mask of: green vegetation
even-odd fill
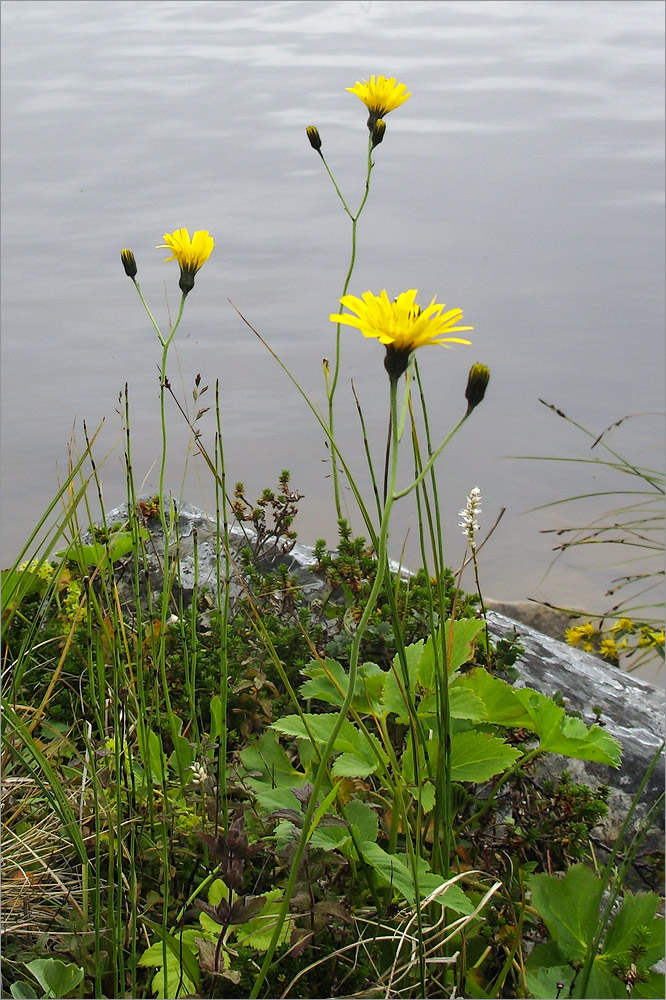
[[[462,310],[416,303],[416,292],[347,295],[357,252],[357,223],[369,195],[374,152],[386,135],[385,117],[411,96],[394,80],[374,78],[351,89],[370,111],[365,187],[356,213],[334,185],[351,224],[352,250],[338,314],[334,364],[325,363],[327,410],[323,414],[256,330],[322,429],[330,450],[339,538],[317,542],[308,580],[288,565],[300,500],[287,471],[253,503],[240,482],[229,488],[218,385],[210,408],[201,404],[208,387],[194,378],[194,417],[168,381],[169,352],[199,271],[215,248],[208,231],[165,233],[164,242],[179,265],[181,298],[174,323],[164,335],[137,283],[138,265],[130,249],[120,254],[159,342],[161,457],[157,495],[138,497],[133,473],[129,389],[124,392],[123,422],[127,489],[123,513],[92,518],[91,498],[103,496],[93,434],[20,555],[2,577],[3,682],[2,783],[3,981],[13,997],[524,997],[663,996],[664,977],[653,971],[663,937],[656,892],[629,894],[625,878],[664,797],[649,810],[636,834],[627,835],[640,792],[607,864],[601,869],[589,835],[606,811],[606,788],[593,791],[565,776],[540,785],[535,765],[548,753],[618,768],[622,748],[600,723],[589,727],[554,699],[510,683],[521,650],[514,641],[490,642],[480,584],[480,488],[472,487],[459,517],[478,592],[467,596],[445,558],[435,467],[449,442],[482,403],[491,373],[477,361],[460,391],[461,419],[447,434],[431,420],[416,361],[416,350],[438,344],[463,344]],[[381,342],[389,390],[387,448],[377,461],[367,442],[361,401],[357,401],[371,491],[365,499],[337,444],[334,429],[343,324]],[[215,513],[210,538],[188,535],[187,566],[180,500],[166,491],[167,406],[174,405],[191,430],[191,446],[209,471]],[[415,575],[399,572],[389,559],[390,518],[396,504],[414,503],[423,560]],[[342,516],[343,484],[365,528],[361,538]],[[198,573],[204,543],[213,555],[214,576],[203,581]],[[207,409],[216,423],[211,441],[198,424]],[[332,178],[314,126],[307,137]]]

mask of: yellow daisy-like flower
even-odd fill
[[[574,647],[578,647],[582,638],[579,628],[575,626],[566,629],[564,636],[566,643]]]
[[[345,88],[356,95],[365,104],[369,111],[368,126],[371,132],[377,120],[382,119],[387,114],[401,105],[411,96],[410,92],[406,92],[406,85],[402,83],[397,83],[395,77],[389,78],[372,75],[369,81],[356,82],[355,87]]]
[[[474,327],[456,325],[463,319],[462,310],[457,308],[444,312],[445,305],[437,303],[435,297],[424,310],[415,301],[417,290],[410,289],[391,301],[384,289],[378,297],[368,291],[360,298],[348,294],[340,299],[341,305],[351,313],[330,314],[330,320],[359,329],[365,337],[378,339],[386,348],[385,366],[391,378],[396,379],[405,371],[412,351],[427,344],[440,344],[444,346],[454,343],[469,345],[471,341],[447,335],[451,333],[468,331]]]
[[[600,649],[602,657],[610,660],[617,661],[618,657],[618,648],[615,640],[608,638],[601,640]]]
[[[632,620],[625,617],[618,620],[612,625],[611,631],[616,632],[633,632],[635,629],[635,624]]]
[[[173,255],[165,259],[165,263],[176,258],[180,266],[181,274],[179,285],[184,295],[188,294],[194,286],[194,277],[198,271],[208,259],[215,245],[214,241],[208,231],[196,231],[191,240],[188,229],[184,228],[169,234],[164,234],[165,244],[160,245],[156,248],[168,248]]]

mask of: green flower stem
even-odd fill
[[[166,368],[169,348],[182,318],[186,297],[186,293],[182,293],[178,314],[168,336],[164,336],[145,299],[136,279],[134,283],[145,310],[157,334],[162,350],[160,369],[160,409],[162,448],[159,478],[159,514],[164,537],[163,582],[160,621],[160,629],[157,660],[162,691],[170,730],[175,743],[180,731],[172,709],[166,672],[166,624],[172,587],[171,570],[169,563],[169,547],[173,517],[173,511],[170,504],[168,520],[164,508],[164,488],[167,448],[167,435],[165,405],[166,391],[168,387],[166,376]],[[181,788],[184,784],[184,776],[179,763],[178,769]],[[167,779],[163,773],[163,785]]]
[[[357,231],[358,221],[363,210],[369,195],[371,173],[373,166],[372,155],[372,143],[369,139],[368,148],[367,169],[364,194],[356,213],[352,213],[345,200],[323,154],[319,149],[319,154],[344,208],[352,223],[351,244],[351,252],[349,264],[342,291],[342,297],[346,296],[355,264],[357,248]],[[332,432],[334,424],[334,398],[339,378],[341,355],[341,324],[337,323],[336,330],[335,359],[332,376],[327,382],[328,413],[329,425]],[[342,516],[342,506],[340,496],[339,474],[336,459],[332,455],[333,467],[333,480],[336,511],[339,520]]]
[[[217,816],[221,813],[224,831],[229,830],[227,775],[227,744],[228,740],[227,719],[228,695],[228,628],[230,608],[231,561],[226,484],[226,471],[220,410],[220,389],[218,380],[215,387],[216,413],[216,440],[214,470],[216,489],[216,579],[217,607],[221,608],[219,661],[220,669],[220,723],[217,790],[218,800]],[[224,551],[223,559],[219,548],[221,537]],[[222,578],[222,568],[224,568],[224,582]]]
[[[467,412],[450,432],[435,452],[431,454],[419,474],[408,487],[395,494],[394,499],[397,500],[407,495],[421,484],[432,468],[435,462],[445,447],[465,422],[469,414]]]
[[[353,700],[358,672],[360,645],[381,590],[388,563],[387,551],[388,531],[396,484],[398,444],[397,431],[397,380],[390,379],[390,401],[392,417],[393,435],[389,493],[381,521],[377,554],[377,572],[365,607],[353,640],[350,654],[349,681],[344,700],[319,763],[303,824],[272,937],[259,973],[250,994],[250,1000],[257,998],[270,967],[287,913],[307,843],[313,831],[312,823],[330,757],[340,730],[349,712]]]

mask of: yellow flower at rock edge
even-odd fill
[[[411,96],[411,92],[406,92],[406,85],[402,83],[397,83],[395,77],[389,78],[372,75],[369,81],[356,82],[354,86],[345,89],[354,94],[366,105],[370,113],[368,121],[368,126],[371,132],[376,121],[401,105]]]
[[[165,262],[176,259],[180,265],[181,275],[178,285],[185,296],[194,287],[194,277],[198,271],[208,259],[215,245],[214,241],[208,231],[196,231],[190,240],[188,229],[184,228],[169,234],[164,234],[165,243],[156,248],[168,248],[172,254]]]
[[[417,289],[410,289],[391,301],[384,289],[378,297],[368,291],[360,298],[349,294],[341,298],[341,305],[351,312],[330,315],[330,321],[358,328],[365,337],[378,339],[386,348],[385,366],[391,378],[398,378],[406,369],[411,351],[429,344],[440,344],[444,346],[454,343],[469,345],[470,341],[447,334],[468,331],[474,327],[458,325],[464,316],[460,308],[445,311],[445,305],[436,302],[435,297],[423,310],[416,302]]]

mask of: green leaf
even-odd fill
[[[551,698],[529,688],[517,689],[479,667],[468,675],[454,679],[451,690],[470,692],[482,701],[485,709],[484,721],[510,728],[523,728],[536,733],[539,738],[539,749],[545,752],[552,752],[579,759],[589,760],[618,767],[621,759],[621,747],[617,740],[596,724],[590,728],[579,718],[567,715],[562,707],[557,705]],[[479,720],[477,715],[469,714],[468,718]]]
[[[624,1000],[627,996],[626,984],[612,971],[601,957],[597,956],[593,964],[589,980],[585,994],[586,1000],[596,1000],[596,998],[604,998],[604,1000]],[[576,992],[576,983],[574,983],[573,996],[580,996],[580,992]]]
[[[14,1000],[38,1000],[38,995],[32,985],[22,980],[18,980],[10,985],[10,992]]]
[[[514,688],[503,680],[492,675],[482,668],[477,668],[468,674],[454,678],[451,687],[451,693],[467,691],[483,703],[485,713],[480,720],[507,727],[515,727],[533,729],[533,720],[517,696]],[[474,720],[475,716],[467,716]]]
[[[477,636],[485,627],[485,622],[481,619],[460,619],[453,622],[449,619],[445,626],[445,631],[448,654],[448,667],[450,676],[472,658]]]
[[[659,1000],[666,995],[666,983],[664,974],[654,971],[650,971],[645,974],[645,979],[638,982],[632,989],[630,996],[639,1000]]]
[[[247,784],[257,791],[264,791],[267,787],[301,787],[308,775],[295,769],[285,751],[280,745],[274,732],[267,730],[258,741],[254,742],[241,751],[240,758],[245,768],[250,772],[259,772],[259,778],[251,773],[244,778]]]
[[[532,902],[546,925],[550,934],[566,958],[577,962],[583,961],[587,952],[587,941],[591,940],[597,928],[602,890],[602,884],[590,869],[581,864],[570,867],[563,878],[542,874],[533,876],[530,881],[531,886]]]
[[[596,724],[589,729],[580,718],[565,715],[564,709],[554,703],[550,698],[528,688],[515,690],[516,696],[524,706],[532,720],[532,728],[538,733],[541,750],[560,754],[578,759],[590,760],[619,767],[621,760],[621,747],[618,741]]]
[[[153,730],[146,730],[140,726],[137,733],[142,761],[147,773],[151,775],[153,783],[161,785],[166,768],[166,755],[163,750],[160,738]]]
[[[163,968],[153,979],[153,990],[164,989],[164,954],[163,941],[167,945],[166,959],[167,987],[163,996],[170,997],[175,996],[179,981],[183,981],[180,991],[180,996],[187,996],[188,993],[195,992],[199,982],[200,973],[197,957],[198,953],[187,943],[186,931],[182,931],[176,936],[159,924],[143,917],[143,921],[159,939],[144,952],[139,960],[139,965],[153,965]]]
[[[333,751],[342,755],[334,763],[332,773],[334,777],[366,777],[377,770],[381,761],[386,762],[387,757],[378,740],[371,734],[362,733],[346,718],[340,728],[333,745]],[[271,728],[283,734],[306,740],[313,739],[322,746],[327,744],[337,723],[337,715],[333,714],[308,715],[302,717],[294,715],[282,718],[273,723]]]
[[[530,995],[541,1000],[556,1000],[556,998],[565,998],[569,995],[569,991],[574,974],[574,969],[569,966],[553,966],[527,972],[526,977],[527,984]],[[561,987],[564,982],[564,988]]]
[[[664,957],[664,919],[655,917],[661,903],[658,895],[654,893],[637,894],[626,892],[620,909],[607,931],[603,944],[602,953],[609,961],[627,967],[634,961],[638,969],[647,970]]]
[[[450,718],[464,719],[474,721],[487,721],[487,710],[483,700],[469,688],[461,686],[458,681],[464,678],[455,678],[450,685],[449,700]],[[486,676],[490,676],[486,671],[481,670]]]
[[[373,842],[377,839],[379,826],[377,812],[367,803],[357,798],[353,798],[344,806],[344,817],[353,827],[359,840]]]
[[[511,767],[522,755],[520,751],[512,747],[500,738],[473,730],[454,734],[451,739],[451,780],[459,781],[483,782]]]
[[[272,938],[281,904],[282,893],[279,888],[266,893],[266,901],[259,915],[233,930],[239,947],[250,947],[262,952],[267,950]],[[278,946],[287,942],[291,934],[292,926],[292,919],[287,917],[282,926],[277,942]]]
[[[47,997],[62,998],[71,993],[82,981],[84,977],[84,970],[74,963],[65,963],[59,959],[49,958],[47,959],[36,959],[26,964],[26,967],[38,981],[44,990]]]
[[[391,886],[410,903],[414,906],[416,897],[413,872],[405,856],[389,854],[376,843],[362,842],[360,846],[364,859],[375,871],[383,883]],[[456,883],[451,883],[438,898],[437,902],[460,913],[467,914],[473,912],[473,905]],[[444,881],[442,877],[431,872],[424,858],[417,858],[417,868],[419,897],[423,899],[442,886]]]

